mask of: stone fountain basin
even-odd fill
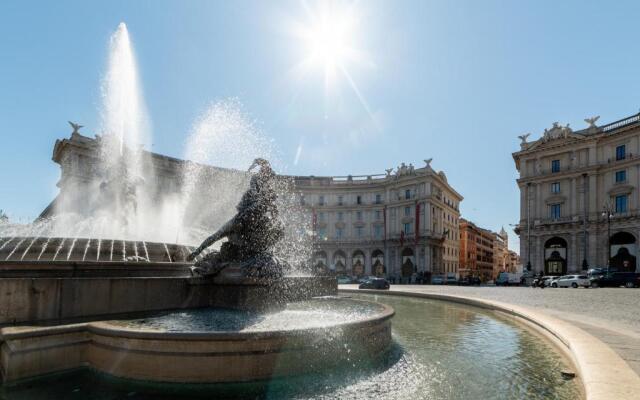
[[[317,298],[309,301],[318,305],[329,304],[335,313],[325,318],[319,313],[311,313],[306,317],[302,311],[293,318],[274,318],[274,324],[260,322],[240,329],[228,326],[222,330],[181,331],[170,324],[163,327],[162,318],[172,321],[172,315],[134,320],[116,320],[44,327],[8,327],[0,330],[2,374],[3,382],[12,382],[54,372],[87,367],[118,377],[160,382],[209,383],[253,381],[306,373],[332,367],[340,363],[378,357],[388,349],[391,343],[391,322],[394,312],[392,308],[382,304],[359,300],[328,298]],[[207,310],[214,313],[221,309],[175,310],[174,315],[188,316],[190,312],[206,316]],[[343,318],[339,318],[341,310],[349,310]],[[351,312],[358,309],[363,312]]]

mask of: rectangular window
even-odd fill
[[[361,195],[357,195],[356,200],[356,204],[361,205],[362,203],[362,197]]]
[[[321,239],[326,239],[326,228],[322,228],[318,229],[318,238]]]
[[[376,220],[381,220],[382,218],[382,211],[378,210],[375,211],[375,216]]]
[[[325,220],[325,213],[323,212],[319,212],[318,215],[318,219],[320,222],[324,222]]]
[[[556,173],[560,171],[560,160],[552,160],[551,165],[551,169],[553,173]]]
[[[556,182],[551,184],[551,193],[558,194],[556,193],[560,193],[560,183],[558,182]]]
[[[325,199],[324,195],[320,195],[319,198],[319,205],[321,205],[321,206],[325,204]]]
[[[338,196],[338,205],[343,205],[343,196]]]
[[[408,206],[404,208],[404,216],[410,216],[411,214],[411,207]]]
[[[412,233],[412,223],[404,223],[403,229],[405,234],[409,234]]]
[[[337,213],[337,220],[339,221],[343,221],[343,211],[342,213],[341,211]]]
[[[616,147],[616,160],[624,160],[626,157],[626,145],[621,145]]]
[[[362,221],[362,211],[357,211],[356,214],[356,220],[358,221]]]
[[[616,213],[623,213],[627,212],[627,202],[628,196],[626,195],[620,195],[615,197],[615,209]]]
[[[336,238],[338,239],[342,239],[343,237],[344,231],[343,233],[343,228],[336,228]]]
[[[356,236],[359,238],[363,237],[363,227],[356,227]]]
[[[561,205],[559,204],[554,204],[550,206],[551,219],[557,220],[560,219],[561,213]]]
[[[626,180],[626,170],[620,170],[622,171],[617,171],[615,174],[615,181],[616,183],[625,182]]]
[[[374,235],[376,239],[381,239],[382,237],[382,228],[384,228],[380,225],[375,225],[374,228]]]
[[[410,189],[406,189],[405,192],[405,199],[410,199],[411,197],[411,191]]]
[[[377,204],[381,204],[382,200],[381,194],[376,194],[375,199],[375,203]]]

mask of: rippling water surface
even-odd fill
[[[508,319],[477,309],[443,302],[387,296],[360,295],[356,298],[380,301],[392,306],[397,311],[392,323],[394,344],[390,352],[376,361],[349,365],[327,372],[252,384],[198,385],[157,384],[126,381],[86,372],[68,374],[48,379],[42,379],[13,388],[2,388],[0,396],[9,399],[119,399],[123,398],[144,399],[208,398],[213,399],[460,399],[466,400],[503,399],[576,399],[581,397],[577,382],[562,380],[560,370],[566,366],[549,344],[542,338]],[[193,323],[191,331],[218,324],[216,329],[237,327],[238,320],[200,315],[200,319],[189,313],[175,313],[170,317],[157,317],[126,322],[130,324],[141,324],[151,328],[172,330],[177,328],[177,321]],[[315,312],[325,316],[326,309],[313,311],[303,317],[295,312],[293,307],[292,313],[281,315],[271,322],[283,322],[277,318],[285,316],[286,320],[307,319]],[[261,330],[269,325],[262,325],[267,318],[249,326],[243,321],[244,328]],[[301,325],[309,326],[310,321],[299,321]],[[330,318],[342,318],[339,314]]]

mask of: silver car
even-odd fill
[[[552,283],[557,285],[556,287],[573,287],[571,288],[585,287],[585,288],[590,286],[591,282],[587,275],[566,275],[560,277]]]

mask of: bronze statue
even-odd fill
[[[215,233],[203,241],[201,245],[189,255],[188,259],[193,260],[205,249],[224,238],[229,240],[223,243],[219,251],[212,251],[196,262],[192,270],[195,275],[215,275],[228,266],[233,265],[241,267],[247,276],[271,277],[282,277],[284,269],[288,267],[287,263],[275,256],[272,249],[284,237],[284,227],[278,216],[277,204],[276,175],[266,160],[257,158],[249,169],[250,172],[256,165],[260,169],[251,177],[250,186],[243,195],[237,207],[237,214]]]

